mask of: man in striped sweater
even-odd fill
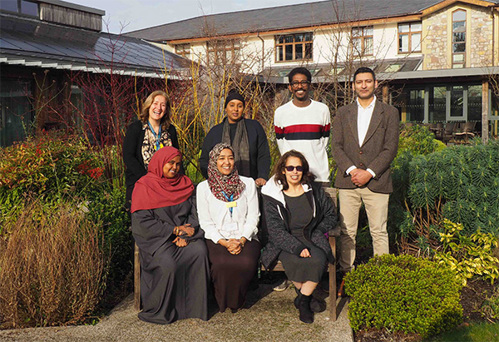
[[[281,155],[288,151],[293,149],[302,153],[307,160],[310,166],[310,170],[316,177],[316,181],[326,183],[329,179],[329,167],[327,149],[330,132],[330,113],[329,109],[325,104],[313,100],[309,98],[312,77],[310,72],[305,67],[299,67],[292,70],[288,75],[289,81],[289,89],[293,96],[292,100],[276,109],[274,119],[274,125],[278,147]]]

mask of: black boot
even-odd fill
[[[314,319],[314,313],[311,311],[310,306],[311,296],[307,296],[302,294],[303,293],[299,293],[298,300],[299,317],[302,322],[307,323],[313,323]]]
[[[324,300],[318,299],[314,297],[311,295],[310,307],[311,311],[315,313],[319,313],[325,311],[326,309],[326,303]],[[294,301],[294,304],[297,309],[299,309],[299,300],[300,290],[299,290],[295,288],[295,290],[297,294],[297,296]]]

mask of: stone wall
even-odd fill
[[[468,16],[471,22],[471,34],[468,35],[469,39],[469,43],[466,47],[470,49],[470,59],[466,66],[471,67],[477,67],[492,66],[492,58],[493,24],[489,9],[481,8],[474,8],[470,12]]]
[[[448,13],[446,9],[435,12],[423,19],[423,36],[422,51],[424,55],[424,70],[444,69],[448,68],[447,54],[448,36],[447,37],[448,32],[447,17]]]
[[[483,8],[476,6],[461,5],[448,7],[434,13],[423,19],[423,39],[424,69],[429,70],[452,68],[452,13],[458,9],[463,9],[467,11],[467,22],[466,63],[465,67],[479,67],[490,66],[492,63],[492,44],[493,24],[489,9]]]

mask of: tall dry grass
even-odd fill
[[[103,241],[99,226],[93,224],[84,218],[83,214],[66,202],[50,212],[38,200],[28,204],[22,214],[7,230],[11,234],[0,238],[0,323],[2,328],[13,328],[35,326],[47,326],[76,323],[81,321],[95,309],[103,290],[103,277],[108,257],[103,251]]]

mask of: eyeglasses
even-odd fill
[[[291,172],[295,169],[299,172],[303,172],[303,166],[299,165],[300,166],[294,166],[291,165],[283,167],[289,172]]]
[[[303,87],[305,87],[309,85],[311,83],[307,80],[303,80],[301,81],[294,81],[290,83],[293,88],[297,88],[301,85]]]

